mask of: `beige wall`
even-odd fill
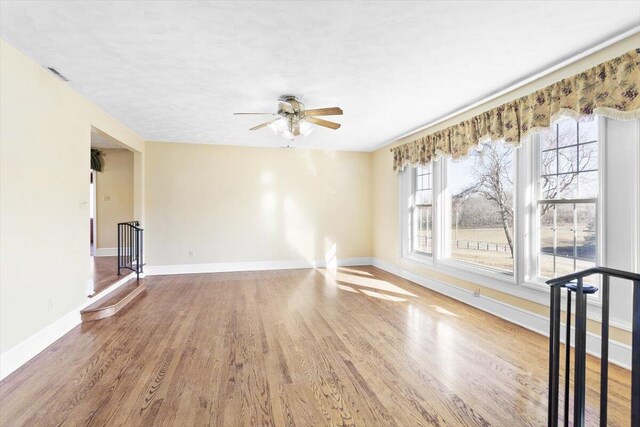
[[[401,258],[399,212],[399,177],[392,169],[393,161],[391,147],[461,122],[474,115],[539,89],[564,78],[575,74],[640,46],[640,34],[636,34],[603,50],[586,57],[579,61],[500,97],[417,133],[390,144],[372,153],[372,178],[373,242],[373,256],[405,270],[473,291],[480,288],[483,295],[544,316],[548,316],[548,307],[544,305],[514,296],[507,292],[503,292],[443,274],[420,264]],[[616,340],[630,345],[630,333],[613,327],[610,336]],[[596,333],[599,329],[598,323],[590,321],[590,330]]]
[[[102,149],[103,163],[103,170],[97,173],[96,186],[96,218],[97,248],[115,248],[117,244],[117,223],[134,220],[134,153],[124,149]]]
[[[86,300],[89,271],[89,191],[88,178],[91,131],[92,125],[140,152],[145,148],[141,138],[7,43],[0,41],[0,316],[0,352],[4,352],[74,310]]]
[[[245,262],[287,260],[321,261],[335,243],[337,259],[371,256],[370,169],[369,153],[340,152],[270,148],[256,148],[147,142],[145,153],[146,187],[145,256],[149,266],[200,263]]]

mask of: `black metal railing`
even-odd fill
[[[593,275],[602,275],[601,358],[600,381],[600,426],[607,426],[608,374],[609,315],[610,277],[633,281],[631,396],[631,426],[640,426],[640,274],[602,267],[595,267],[590,269],[546,281],[551,288],[550,322],[549,377],[548,427],[558,426],[558,403],[560,378],[561,294],[562,289],[567,289],[567,298],[565,332],[564,405],[564,426],[569,426],[569,401],[571,368],[570,364],[571,332],[571,305],[572,293],[575,293],[575,311],[573,417],[573,425],[581,427],[585,425],[586,368],[587,295],[598,291],[597,287],[584,283],[584,278]]]
[[[143,230],[139,225],[139,221],[131,221],[117,224],[118,242],[117,250],[118,266],[118,276],[124,268],[135,272],[138,280],[143,270]]]

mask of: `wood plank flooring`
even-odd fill
[[[8,426],[61,425],[191,425],[364,426],[537,426],[546,425],[547,371],[547,338],[372,267],[341,268],[337,273],[314,269],[147,277],[147,296],[114,317],[80,325],[0,384],[0,424]],[[610,425],[629,425],[630,372],[612,365],[610,372]],[[598,362],[588,357],[588,423],[597,424]]]
[[[96,295],[121,279],[126,275],[130,273],[130,270],[126,270],[121,277],[117,275],[117,256],[98,257],[92,256],[90,259],[90,264],[91,272],[94,282],[94,295]]]

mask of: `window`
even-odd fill
[[[538,151],[537,228],[537,276],[544,279],[563,275],[592,267],[596,264],[598,199],[599,194],[597,124],[596,120],[578,122],[567,119],[556,123],[550,130],[540,135]]]
[[[448,160],[446,178],[448,193],[448,212],[444,214],[450,218],[450,226],[447,231],[449,235],[445,240],[447,246],[446,250],[449,258],[479,265],[504,272],[513,273],[514,267],[513,255],[514,251],[514,149],[499,143],[482,143],[480,149],[472,151],[467,157],[459,161]]]
[[[400,175],[400,255],[407,260],[424,264],[436,272],[537,302],[549,288],[542,281],[615,260],[616,265],[623,263],[630,269],[638,268],[635,253],[640,244],[640,232],[637,225],[640,214],[639,185],[640,149],[637,145],[640,121],[619,121],[595,116],[589,120],[564,119],[553,123],[549,129],[537,131],[518,149],[499,142],[485,143],[455,162],[441,157],[426,167],[406,168]],[[599,298],[597,293],[591,300],[596,304]]]
[[[411,237],[411,252],[432,255],[432,250],[433,190],[433,180],[432,165],[425,167],[417,167],[413,169],[413,202],[410,207]]]

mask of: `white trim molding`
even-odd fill
[[[188,274],[228,272],[253,271],[278,270],[313,268],[323,268],[331,266],[332,262],[322,261],[296,260],[278,260],[276,261],[235,262],[196,264],[163,265],[157,266],[145,266],[144,271],[146,276],[163,275]],[[359,257],[355,258],[335,259],[335,266],[340,267],[372,265],[372,258],[368,257]]]
[[[98,257],[117,256],[117,248],[96,248],[94,255],[96,257]]]
[[[548,318],[482,295],[477,296],[471,291],[408,271],[400,268],[391,263],[378,259],[374,257],[372,265],[388,272],[452,298],[545,336],[549,336],[549,322]],[[626,369],[631,369],[631,346],[614,341],[609,341],[609,361]],[[588,331],[586,341],[587,353],[600,358],[601,337]]]
[[[5,378],[73,329],[81,323],[81,318],[80,311],[122,286],[131,279],[135,277],[135,274],[131,273],[98,294],[86,300],[83,304],[55,321],[49,325],[0,355],[0,380]]]

